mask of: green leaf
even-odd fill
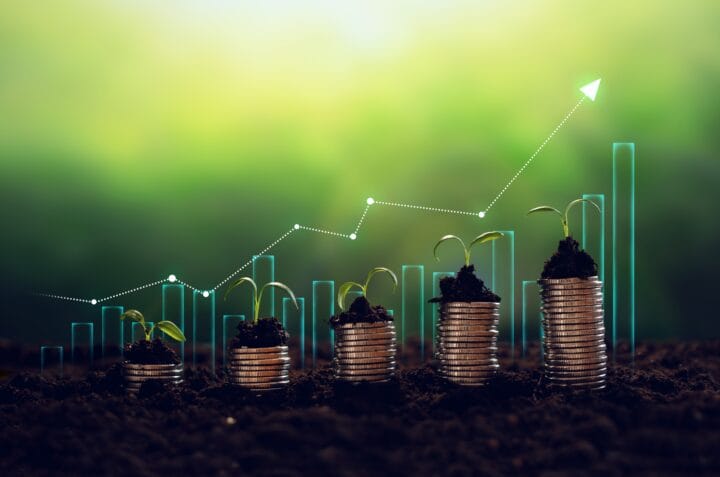
[[[552,212],[556,213],[562,217],[563,215],[558,209],[548,206],[540,206],[532,209],[527,212],[527,216],[528,215],[539,212]]]
[[[439,257],[437,255],[437,250],[440,245],[445,242],[449,240],[455,240],[459,242],[463,248],[465,255],[466,263],[468,259],[468,252],[464,242],[462,239],[454,235],[445,235],[436,243],[433,249],[433,254],[435,259],[439,261]]]
[[[140,311],[133,309],[127,311],[120,316],[120,320],[124,320],[126,318],[131,319],[129,320],[135,321],[144,325],[145,321],[143,314]]]
[[[297,310],[299,307],[296,298],[292,290],[286,285],[280,282],[269,282],[262,287],[258,296],[256,304],[256,315],[258,315],[261,301],[264,292],[267,287],[275,287],[285,291],[289,296],[292,300]]]
[[[567,216],[570,210],[576,205],[583,202],[588,203],[595,207],[599,213],[603,213],[602,212],[599,206],[594,202],[588,199],[580,198],[581,199],[576,199],[570,202],[566,207],[565,212],[565,217],[567,221]]]
[[[503,233],[496,231],[492,231],[490,232],[486,232],[476,237],[470,244],[468,248],[470,250],[474,245],[478,245],[498,239],[503,237],[504,235]]]
[[[341,310],[345,311],[345,299],[350,290],[354,287],[357,286],[364,294],[365,292],[364,286],[356,282],[349,281],[342,284],[338,289],[337,300],[338,298],[338,304]]]
[[[384,267],[374,267],[368,274],[364,286],[365,293],[367,294],[367,290],[372,277],[378,273],[387,273],[391,278],[393,282],[393,292],[397,287],[398,281],[397,277],[393,271],[388,268]]]
[[[176,341],[185,343],[186,339],[183,333],[173,322],[164,320],[166,321],[160,321],[154,326],[159,329],[167,335]]]
[[[230,292],[244,283],[247,282],[251,284],[253,288],[254,292],[253,298],[255,301],[258,293],[257,286],[255,282],[252,278],[248,277],[241,277],[231,284],[226,291],[223,299],[226,300]]]

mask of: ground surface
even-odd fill
[[[185,385],[173,391],[145,386],[139,399],[126,397],[118,386],[117,370],[94,374],[84,381],[46,380],[33,373],[10,375],[0,387],[0,475],[123,475],[453,475],[720,475],[720,342],[639,346],[634,368],[619,364],[611,369],[607,390],[583,394],[566,394],[547,390],[540,381],[537,350],[531,350],[531,359],[504,365],[495,382],[483,389],[467,390],[445,385],[429,366],[401,371],[398,381],[385,385],[350,387],[334,385],[328,369],[296,373],[287,393],[258,398],[211,380],[206,372],[189,372]]]

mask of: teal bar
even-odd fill
[[[418,272],[417,302],[417,322],[419,334],[420,348],[420,358],[424,360],[425,320],[424,276],[424,265],[402,265],[401,278],[401,335],[400,344],[403,349],[405,346],[408,334],[408,306],[409,300],[408,296],[407,275],[408,271],[415,270]]]
[[[275,257],[272,255],[255,255],[252,259],[252,277],[260,289],[266,283],[275,281]],[[261,304],[260,317],[275,317],[275,287],[268,287],[263,294],[263,299]],[[254,314],[254,301],[252,310]]]
[[[84,331],[86,337],[88,353],[88,364],[92,366],[94,359],[94,323],[90,322],[73,322],[71,325],[71,362],[76,365],[76,347],[78,347],[78,337],[77,339],[78,330]]]
[[[245,320],[245,316],[241,314],[227,314],[222,316],[222,346],[223,366],[227,368],[227,354],[230,340],[229,337],[236,334],[237,327],[240,323],[240,322]]]
[[[455,276],[455,272],[432,272],[432,297],[437,298],[441,297],[441,292],[439,286],[440,280],[445,277],[450,277]],[[432,321],[432,340],[433,350],[434,352],[437,340],[437,323],[440,305],[440,303],[438,303],[433,306],[431,323]]]
[[[143,340],[145,339],[145,333],[142,324],[137,322],[132,322],[131,327],[131,339],[133,342]],[[153,329],[150,337],[152,341],[155,335],[155,330]],[[154,325],[154,322],[146,322],[147,325],[151,327]]]
[[[124,312],[124,307],[120,306],[102,306],[101,311],[101,352],[103,357],[110,355],[106,348],[108,344],[108,340],[112,337],[118,347],[119,347],[120,355],[122,355],[124,344],[124,330],[123,321],[119,318]],[[115,333],[112,333],[113,337],[109,332],[111,325],[114,330],[115,328]]]
[[[586,250],[591,249],[591,255],[598,261],[598,275],[600,280],[604,283],[605,279],[605,217],[606,213],[605,204],[605,194],[583,194],[582,198],[595,202],[601,209],[600,213],[593,207],[586,203],[582,203],[582,238],[581,242],[582,248]],[[598,225],[594,240],[591,240],[591,234],[589,233],[590,223],[596,222]],[[595,254],[595,246],[598,250]]]
[[[213,373],[215,372],[216,351],[215,322],[215,291],[207,291],[193,290],[192,327],[192,362],[194,366],[197,365],[197,347],[198,343],[210,343],[210,368]],[[207,309],[205,313],[201,313],[199,308],[203,304]],[[201,324],[201,317],[205,317],[204,318]]]
[[[612,219],[612,321],[612,332],[613,358],[615,358],[620,316],[627,314],[631,357],[635,355],[636,306],[635,255],[636,255],[635,228],[636,172],[635,143],[613,143]],[[627,283],[618,283],[622,280],[620,270],[621,266],[627,274]],[[622,240],[618,237],[621,233],[625,236]]]
[[[322,327],[327,331],[330,342],[330,356],[332,356],[334,348],[334,331],[329,325],[329,318],[335,314],[335,310],[334,305],[335,301],[335,284],[333,280],[312,281],[312,294],[313,298],[312,309],[312,366],[315,367],[317,363],[317,358],[318,342],[317,338],[318,334],[318,323],[323,323]],[[327,293],[326,297],[327,305],[321,308],[318,303],[320,299],[320,287],[327,287]],[[322,314],[318,314],[322,311]]]
[[[532,320],[529,318],[532,316],[537,316],[537,323],[542,331],[542,324],[540,306],[539,284],[534,280],[522,280],[522,305],[521,328],[522,350],[522,358],[526,356],[528,338],[527,331],[529,324]],[[532,287],[536,287],[535,293],[531,294],[527,290]],[[535,310],[539,311],[537,315],[534,312]],[[532,315],[529,310],[533,310]]]
[[[507,280],[504,280],[508,286],[507,290],[503,289],[501,293],[497,291],[497,284],[495,292],[502,297],[500,308],[501,312],[501,323],[503,315],[507,316],[509,322],[510,334],[510,350],[511,358],[514,359],[515,355],[515,231],[511,230],[500,230],[505,236],[500,240],[507,241],[508,245],[507,267],[503,269],[508,271],[508,275]],[[496,263],[496,244],[500,241],[492,241],[493,257],[493,276],[495,277]]]
[[[162,320],[173,322],[186,334],[185,323],[185,286],[177,283],[171,284],[166,283],[162,285]],[[181,358],[181,361],[185,361],[185,343],[178,343],[171,346],[176,346]]]
[[[55,363],[57,367],[59,376],[63,376],[63,346],[40,346],[40,373],[43,375],[53,362],[51,358],[53,354],[56,356]],[[48,355],[52,355],[49,358]]]
[[[283,297],[282,304],[282,320],[283,326],[291,336],[297,336],[300,349],[300,366],[304,370],[305,362],[305,301],[303,297],[296,297],[298,308],[296,308],[290,297]]]

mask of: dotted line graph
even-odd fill
[[[398,208],[406,208],[430,212],[477,217],[483,219],[487,213],[505,193],[508,189],[533,161],[543,149],[575,112],[588,96],[584,95],[565,116],[560,122],[493,199],[484,210],[476,212],[434,207],[421,205],[376,200],[372,198],[366,199],[366,205],[352,233],[345,233],[308,226],[296,224],[260,251],[252,256],[264,255],[292,234],[300,230],[352,240],[356,240],[371,207],[375,205]],[[207,297],[253,263],[253,259],[251,258],[213,287],[208,289],[199,289],[180,279],[173,274],[158,280],[97,299],[79,298],[47,293],[35,293],[35,295],[60,300],[84,303],[95,305],[151,287],[165,283],[178,283],[194,291],[202,292],[203,297]]]

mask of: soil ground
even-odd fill
[[[156,475],[342,475],[554,475],[720,475],[720,341],[686,343],[638,345],[634,366],[626,362],[611,367],[606,391],[573,394],[547,389],[541,382],[538,345],[530,347],[527,358],[513,361],[503,355],[501,371],[493,383],[481,389],[463,389],[445,384],[429,365],[403,368],[396,381],[383,385],[345,386],[334,384],[329,368],[295,372],[287,392],[258,397],[226,385],[203,370],[189,370],[184,384],[175,390],[146,384],[137,398],[123,394],[116,366],[107,372],[94,372],[85,379],[45,379],[34,373],[7,373],[0,388],[0,476],[57,475],[151,476]]]

